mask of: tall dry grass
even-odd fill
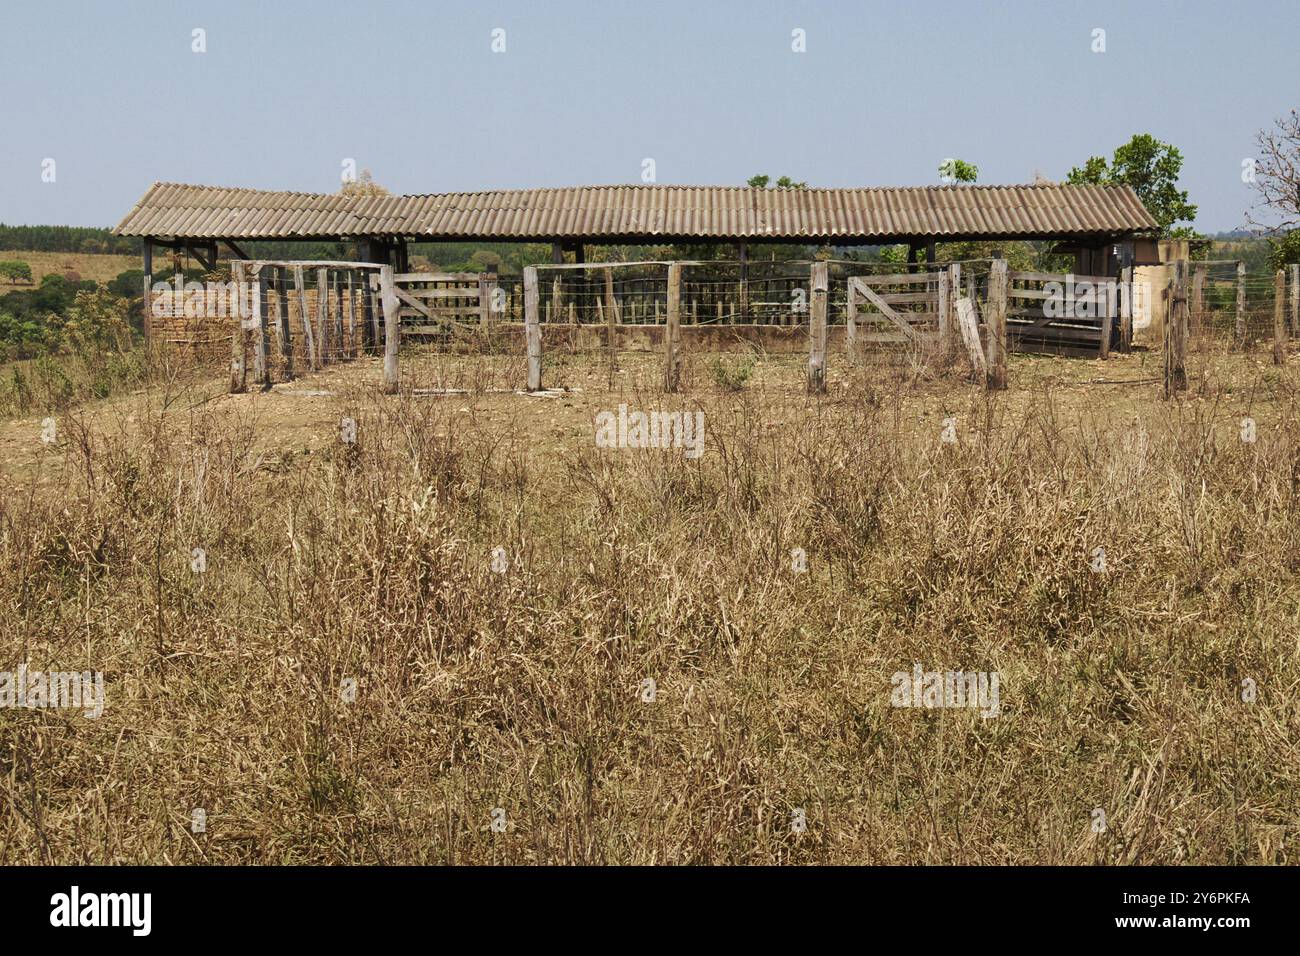
[[[686,395],[659,395],[653,369],[580,394],[570,418],[540,419],[533,399],[505,395],[491,417],[459,400],[381,396],[370,386],[323,398],[325,423],[355,417],[359,442],[323,454],[261,438],[269,422],[251,404],[168,406],[154,392],[112,417],[73,412],[34,472],[0,496],[0,665],[104,670],[109,704],[99,721],[56,710],[0,710],[0,863],[1295,863],[1300,784],[1296,707],[1300,532],[1300,438],[1291,373],[1279,372],[1253,399],[1259,440],[1243,444],[1234,421],[1241,398],[1202,376],[1198,400],[1109,407],[1104,386],[1069,407],[1052,387],[994,396],[865,369],[816,400],[789,383],[713,390],[688,367]],[[618,405],[705,410],[706,454],[595,448],[589,412]],[[890,675],[914,666],[999,672],[1002,714],[890,707]],[[504,366],[461,362],[458,381],[480,392],[505,380]],[[191,833],[191,809],[207,810],[207,832]],[[808,552],[808,573],[791,570],[794,547]],[[956,418],[955,443],[941,441],[942,417]],[[190,570],[194,547],[206,549],[207,572]],[[509,556],[505,574],[492,571],[495,547]],[[505,810],[506,832],[491,829],[493,808]],[[1259,688],[1253,704],[1240,697],[1247,677]],[[346,678],[358,680],[354,702],[339,692]]]

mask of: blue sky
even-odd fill
[[[467,2],[70,2],[6,3],[0,33],[0,222],[114,225],[154,180],[333,192],[347,157],[396,193],[640,182],[643,158],[654,158],[658,183],[739,184],[758,171],[824,186],[928,184],[945,156],[976,162],[982,183],[1032,182],[1036,171],[1055,180],[1093,154],[1108,154],[1135,132],[1150,132],[1184,150],[1183,184],[1201,208],[1197,227],[1211,232],[1240,226],[1253,197],[1240,174],[1257,132],[1300,101],[1296,63],[1300,2],[1117,2],[742,2],[664,0],[545,3]],[[206,30],[207,53],[192,52],[193,29]],[[45,158],[56,161],[56,182],[41,182]],[[505,30],[505,53],[492,52],[492,30]],[[1106,30],[1106,52],[1092,52],[1095,28]],[[806,34],[806,53],[790,49],[796,28]]]

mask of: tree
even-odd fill
[[[364,168],[356,180],[343,183],[339,191],[340,195],[360,197],[380,197],[392,195],[387,189],[374,181],[370,170]]]
[[[779,188],[807,188],[807,181],[795,182],[788,176],[783,175],[777,180],[775,185]],[[746,184],[754,188],[767,188],[770,182],[770,178],[768,175],[761,174],[750,177]]]
[[[1129,142],[1116,148],[1110,162],[1099,156],[1090,157],[1081,168],[1071,168],[1066,181],[1074,185],[1125,185],[1131,187],[1145,207],[1159,225],[1161,237],[1189,237],[1197,235],[1190,226],[1174,228],[1174,223],[1181,221],[1191,222],[1195,218],[1197,206],[1189,203],[1187,190],[1178,190],[1178,179],[1183,161],[1181,153],[1176,147],[1158,140],[1149,134],[1135,134]]]
[[[973,183],[977,181],[979,171],[976,165],[960,159],[949,158],[944,160],[938,167],[941,181],[948,183]]]
[[[33,280],[30,266],[23,260],[8,260],[0,262],[0,275],[6,278],[11,285],[20,282],[31,284]]]
[[[1253,161],[1245,173],[1259,197],[1260,207],[1246,215],[1250,225],[1265,226],[1272,234],[1270,259],[1273,269],[1300,262],[1300,210],[1300,112],[1293,108],[1288,115],[1275,121],[1274,128],[1260,131],[1257,138],[1261,158]],[[1266,213],[1264,218],[1274,220],[1267,225],[1255,216],[1256,212]]]

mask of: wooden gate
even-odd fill
[[[491,315],[491,293],[496,284],[496,276],[486,273],[406,273],[394,275],[395,292],[398,300],[398,314],[403,335],[449,339],[457,329],[470,331],[487,328]]]
[[[1120,344],[1120,319],[1121,297],[1116,280],[1106,277],[1011,271],[1008,275],[1007,335],[1009,348],[1014,351],[1107,357],[1112,346]]]
[[[932,272],[848,277],[847,284],[846,320],[848,346],[852,350],[867,344],[903,344],[919,346],[936,339],[948,318],[947,272]]]

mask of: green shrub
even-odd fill
[[[715,383],[725,391],[735,392],[743,389],[752,375],[757,362],[753,356],[747,356],[743,358],[734,360],[722,357],[715,358],[709,363],[708,368],[711,377]]]

